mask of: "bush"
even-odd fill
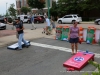
[[[98,70],[98,72],[92,72],[92,75],[100,75],[100,64],[98,64],[98,63],[91,60],[90,62],[89,60],[89,64],[91,64],[97,68]],[[88,73],[84,73],[86,74],[82,74],[85,75],[90,75]]]

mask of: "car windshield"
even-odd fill
[[[25,16],[24,15],[24,19],[27,19],[29,17]]]

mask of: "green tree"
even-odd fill
[[[53,16],[57,16],[58,12],[57,11],[57,5],[55,1],[53,1],[52,4],[52,8],[50,8],[50,14]]]
[[[100,0],[81,0],[79,5],[82,9],[80,10],[84,10],[82,11],[87,10],[100,9]]]
[[[85,16],[84,15],[88,17],[91,17],[89,16],[92,10],[96,10],[100,11],[100,0],[58,0],[58,9],[59,15],[62,15],[60,16],[67,14],[80,14],[81,16]]]
[[[52,8],[50,8],[50,12],[51,16],[55,18],[55,21],[58,15],[58,11],[57,13],[58,9],[57,11],[58,8],[57,5],[55,1],[53,1],[52,4]]]
[[[8,12],[6,12],[5,17],[10,16]]]
[[[45,1],[42,2],[41,0],[28,0],[28,5],[33,8],[36,8],[41,9],[45,7]]]
[[[28,5],[32,8],[37,8],[38,9],[38,13],[41,14],[43,14],[43,9],[45,6],[45,0],[28,0]]]
[[[16,16],[16,9],[14,7],[16,6],[14,4],[10,4],[10,8],[9,6],[8,11],[10,15],[11,16],[13,17],[11,18],[15,18]]]
[[[80,0],[58,0],[58,9],[59,7],[58,12],[60,12],[59,15],[62,15],[72,13],[73,14],[74,12],[74,14],[78,12],[79,8],[79,6]]]
[[[31,9],[27,7],[22,7],[21,10],[22,13],[26,14],[31,11]]]
[[[84,19],[87,20],[88,20],[88,21],[93,19],[89,17],[93,17],[91,16],[90,15],[91,11],[95,10],[93,11],[98,10],[96,11],[100,12],[100,0],[81,0],[79,6],[79,7],[81,10],[83,15],[88,16]]]

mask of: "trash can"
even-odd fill
[[[57,26],[56,29],[56,39],[60,40],[61,38],[62,30],[62,26]]]
[[[95,42],[95,32],[96,28],[92,27],[88,27],[87,34],[86,42],[89,44],[94,44]]]
[[[62,33],[61,40],[67,40],[68,42],[68,36],[69,30],[69,26],[63,26],[62,29]]]

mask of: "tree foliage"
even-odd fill
[[[31,9],[27,7],[22,7],[21,10],[22,13],[26,14],[31,11]]]
[[[64,14],[71,13],[77,13],[77,11],[78,11],[80,7],[79,6],[80,0],[58,0],[58,12],[60,12]]]
[[[33,8],[36,8],[41,9],[45,7],[45,1],[41,0],[28,0],[28,5]]]
[[[86,10],[87,10],[100,9],[100,0],[81,0],[79,5],[82,9],[83,11]]]
[[[87,9],[87,10],[91,10],[91,9],[99,9],[100,8],[100,5],[99,5],[100,4],[100,0],[58,0],[58,3],[59,5],[66,5],[66,8],[68,10],[70,9],[70,10],[76,10],[79,9],[80,10],[79,8],[81,8],[81,10],[86,10]],[[99,4],[98,3],[99,3]]]
[[[14,4],[10,4],[10,7],[8,9],[10,16],[15,17],[16,17],[16,9],[14,7],[16,6]]]
[[[56,6],[53,5],[50,11],[52,15],[54,14],[58,14],[59,17],[61,17],[67,14],[78,14],[82,16],[82,17],[85,16],[84,18],[86,19],[86,17],[88,21],[90,16],[91,11],[95,10],[94,11],[96,10],[97,11],[99,12],[100,6],[100,0],[58,0],[58,3],[57,1]]]
[[[6,12],[5,17],[10,16],[8,12]]]
[[[54,2],[53,0],[52,5],[54,7],[50,8],[50,12],[51,16],[55,16],[54,17],[58,16],[57,7],[57,5],[55,1]]]

